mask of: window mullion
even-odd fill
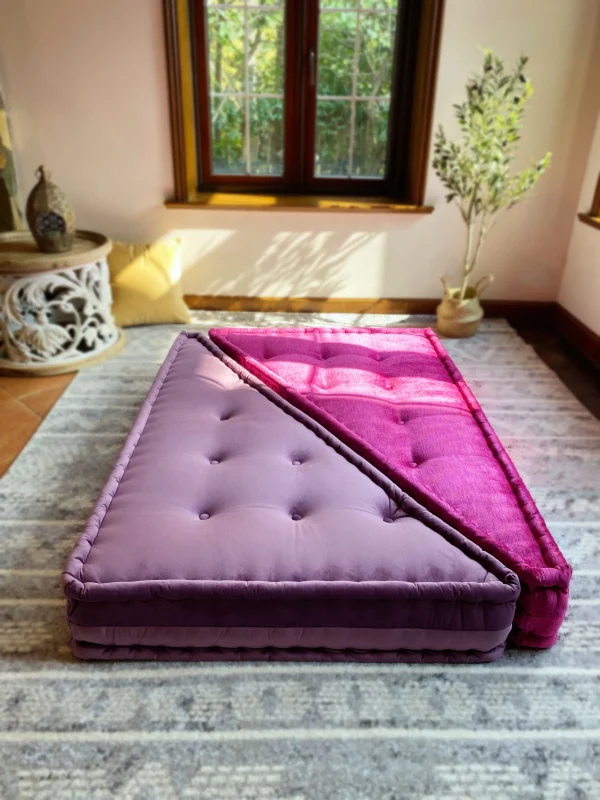
[[[305,188],[309,189],[314,180],[314,170],[317,96],[319,55],[318,46],[319,0],[306,0],[304,7],[301,48],[302,56],[302,93],[301,146],[300,150],[301,158],[302,183]],[[314,53],[315,63],[314,82],[311,86],[309,63],[311,53]]]
[[[351,177],[353,173],[354,143],[356,118],[356,101],[358,85],[358,69],[360,42],[360,0],[357,3],[353,61],[351,108],[350,125],[349,146],[348,176]]]
[[[211,173],[211,151],[212,147],[210,121],[210,113],[208,53],[208,46],[206,9],[204,0],[195,0],[193,20],[194,24],[194,47],[196,71],[195,80],[197,131],[196,144],[197,148],[198,173],[199,183],[205,182]]]
[[[250,108],[249,85],[249,43],[248,20],[248,1],[244,0],[244,104],[245,122],[244,127],[245,149],[245,163],[247,175],[251,175],[250,133]]]
[[[302,139],[300,129],[302,117],[301,106],[302,88],[302,59],[303,47],[302,32],[303,0],[286,0],[285,7],[285,53],[284,106],[285,123],[284,128],[284,176],[286,188],[293,191],[297,190],[301,181],[301,164],[300,153]]]

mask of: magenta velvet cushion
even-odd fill
[[[344,658],[366,660],[486,661],[500,656],[513,620],[519,589],[517,577],[492,557],[420,507],[356,455],[269,390],[251,385],[255,381],[200,334],[179,335],[147,398],[87,526],[65,568],[63,580],[75,653],[84,658],[230,659],[247,658]]]
[[[518,645],[546,648],[554,643],[566,611],[571,570],[554,541],[523,482],[460,373],[433,332],[428,329],[218,329],[211,331],[212,340],[269,386],[322,423],[424,505],[516,572],[523,586],[511,639]]]

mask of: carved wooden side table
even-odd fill
[[[112,246],[111,241],[101,234],[77,230],[72,250],[64,253],[40,253],[30,234],[21,232],[0,234],[0,371],[7,373],[51,375],[74,371],[104,359],[120,350],[124,342],[123,333],[115,324],[111,311],[111,294],[106,257]]]

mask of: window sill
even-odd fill
[[[600,229],[600,217],[587,214],[580,213],[578,216],[579,220],[590,226]]]
[[[433,206],[424,206],[400,204],[384,198],[364,198],[328,197],[311,195],[303,196],[283,195],[208,193],[198,193],[186,201],[167,201],[165,205],[170,209],[190,209],[273,210],[317,211],[340,212],[361,212],[419,214],[429,214],[433,212]]]

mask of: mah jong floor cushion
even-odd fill
[[[428,509],[517,573],[522,586],[511,639],[517,645],[542,648],[553,645],[566,612],[571,570],[554,541],[524,483],[460,373],[433,332],[428,329],[223,329],[211,331],[211,337],[219,346],[288,401],[312,416]]]
[[[63,577],[74,653],[84,659],[247,659],[477,662],[499,658],[513,622],[519,587],[517,576],[500,562],[422,506],[321,425],[266,387],[200,333],[183,333],[177,338],[149,393],[86,528],[67,563]]]

